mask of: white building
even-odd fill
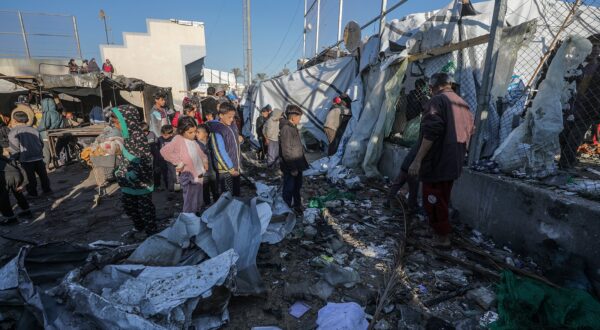
[[[171,87],[175,105],[179,108],[185,95],[185,92],[196,88],[200,82],[206,49],[204,24],[200,22],[175,20],[167,20],[147,19],[147,33],[123,32],[123,45],[100,45],[102,59],[101,65],[105,59],[109,59],[115,68],[115,74],[142,79],[146,82],[161,87]]]

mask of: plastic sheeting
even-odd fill
[[[560,151],[560,147],[558,135],[563,129],[562,115],[564,106],[572,96],[575,90],[575,82],[570,83],[565,79],[579,74],[578,68],[591,52],[592,46],[588,39],[573,37],[568,39],[561,45],[548,69],[546,79],[540,84],[537,96],[533,101],[532,109],[527,112],[524,122],[514,130],[496,151],[492,159],[496,161],[502,171],[509,173],[518,170],[535,177],[545,177],[557,171],[554,157]]]
[[[383,141],[391,132],[396,112],[396,104],[400,95],[400,91],[407,66],[407,61],[402,61],[398,67],[390,67],[390,70],[396,70],[386,83],[384,89],[384,99],[372,132],[366,148],[366,153],[362,165],[362,167],[367,177],[376,177],[380,176],[378,169],[378,165],[383,149]]]
[[[257,197],[247,200],[234,199],[229,193],[224,194],[216,203],[204,212],[200,218],[191,213],[182,213],[172,226],[146,240],[131,254],[128,261],[134,263],[141,263],[147,265],[159,265],[168,266],[186,264],[192,264],[208,256],[213,257],[230,249],[234,249],[239,256],[237,263],[236,294],[243,294],[260,293],[264,290],[256,264],[256,258],[260,244],[264,242],[271,244],[275,244],[281,241],[294,228],[296,219],[294,214],[282,199],[276,188],[257,183]]]
[[[256,139],[256,130],[254,126],[256,119],[259,115],[259,109],[269,104],[274,108],[284,110],[288,104],[298,105],[304,113],[300,126],[302,131],[310,132],[317,140],[327,144],[327,139],[323,129],[323,125],[334,97],[341,93],[345,92],[353,81],[357,71],[357,63],[353,57],[345,57],[329,61],[280,77],[261,82],[256,88],[255,94],[251,98],[250,107],[245,115],[245,127],[243,131],[245,135]]]
[[[82,88],[97,88],[104,77],[101,73],[88,73],[86,74],[82,74],[54,75],[42,75],[42,79],[44,89],[63,88],[77,87]]]

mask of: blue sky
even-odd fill
[[[146,32],[145,18],[168,19],[172,18],[201,21],[205,23],[207,47],[206,67],[228,71],[235,67],[243,68],[242,0],[159,0],[134,1],[130,0],[89,0],[85,1],[67,0],[54,1],[42,0],[3,0],[0,10],[15,10],[76,15],[82,51],[84,58],[100,57],[98,44],[105,43],[104,25],[98,16],[100,8],[106,12],[110,29],[109,36],[111,43],[122,44],[122,32]],[[285,66],[294,70],[297,58],[302,57],[302,36],[304,0],[251,0],[251,6],[254,73],[263,72],[270,75],[279,72]],[[332,45],[337,39],[338,0],[321,0],[320,46]],[[343,24],[353,19],[361,25],[377,15],[381,5],[381,0],[344,0]],[[67,19],[26,15],[24,19],[30,31],[37,32],[55,31],[59,33],[69,31],[71,26]],[[409,0],[391,14],[388,19],[399,18],[409,13],[433,10],[445,6],[451,0]],[[58,42],[49,46],[45,38],[38,43],[32,39],[30,47],[39,47],[59,54],[66,47],[75,52],[73,44],[62,45]],[[314,31],[307,35],[307,54],[313,54],[315,45],[314,32],[316,25],[316,9],[306,16]],[[0,13],[0,31],[13,31],[18,22],[13,14]],[[363,35],[375,33],[379,27],[377,23],[363,31]],[[15,42],[19,48],[22,41],[16,37]],[[398,0],[388,0],[389,7]],[[8,41],[0,39],[0,44]],[[309,5],[314,0],[308,0]],[[47,44],[40,45],[41,41]]]

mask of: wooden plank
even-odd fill
[[[454,51],[487,43],[489,41],[490,35],[486,34],[474,38],[454,43],[439,47],[433,48],[417,54],[409,55],[408,60],[409,62],[416,61],[437,56],[445,54]]]

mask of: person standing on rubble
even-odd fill
[[[237,127],[234,122],[236,111],[235,107],[228,101],[219,105],[219,120],[210,121],[206,123],[211,132],[210,141],[210,145],[214,153],[215,161],[217,167],[220,189],[221,194],[226,191],[231,192],[233,196],[240,196],[241,183],[240,172],[240,142],[240,138]]]
[[[161,136],[161,128],[166,125],[170,125],[170,117],[174,112],[166,106],[166,102],[167,96],[165,92],[159,91],[154,94],[155,103],[152,109],[150,120],[150,130],[157,136]]]
[[[121,131],[123,139],[123,145],[117,152],[117,165],[114,173],[122,193],[121,201],[125,212],[132,221],[136,232],[145,231],[148,236],[158,232],[155,207],[152,201],[152,194],[154,190],[153,159],[148,141],[142,130],[138,111],[134,106],[122,105],[111,110],[111,120],[114,126]]]
[[[279,127],[280,121],[283,115],[283,111],[279,109],[274,109],[271,113],[268,119],[265,124],[263,131],[265,138],[265,142],[267,146],[267,164],[268,168],[272,169],[276,169],[280,158],[280,154],[279,135],[280,131]]]
[[[350,108],[351,100],[346,94],[342,94],[333,98],[333,104],[327,115],[324,127],[325,132],[327,136],[329,144],[328,151],[328,155],[331,156],[337,152],[338,146],[348,123],[351,118],[351,112]]]
[[[105,75],[111,78],[114,73],[114,67],[110,61],[109,59],[106,59],[104,63],[103,62],[102,70]]]
[[[423,184],[423,205],[428,216],[429,222],[435,233],[437,245],[446,246],[450,245],[451,226],[449,220],[449,205],[453,183],[460,175],[462,170],[469,140],[474,130],[473,117],[467,103],[452,90],[453,78],[445,73],[436,73],[429,79],[433,97],[425,106],[421,123],[418,152],[409,168],[410,175],[419,177]]]
[[[265,124],[267,121],[272,111],[271,105],[267,105],[261,109],[260,114],[257,118],[255,123],[256,131],[257,136],[259,144],[259,149],[257,153],[257,157],[259,160],[263,160],[266,158],[267,150],[267,144],[265,140],[264,129]]]
[[[305,156],[300,134],[297,126],[300,122],[302,115],[301,109],[295,105],[288,105],[286,109],[286,118],[280,118],[280,127],[279,142],[281,154],[281,169],[283,173],[283,198],[290,208],[293,208],[297,214],[302,214],[303,210],[301,194],[301,190],[303,182],[303,173],[309,166]]]

